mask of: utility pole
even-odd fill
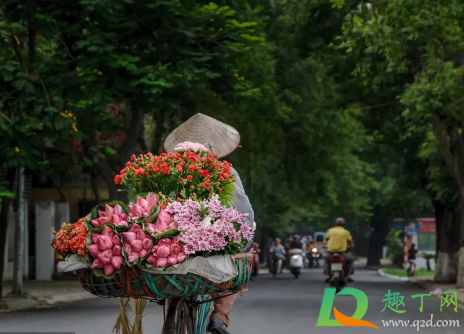
[[[24,192],[25,188],[24,167],[17,168],[16,183],[16,217],[15,232],[14,265],[13,287],[12,294],[18,296],[23,295],[23,286],[24,264],[24,251],[25,217]]]

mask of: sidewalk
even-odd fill
[[[47,307],[72,302],[86,299],[97,298],[83,289],[77,279],[69,279],[69,280],[39,281],[29,280],[24,282],[24,287],[25,297],[12,297],[10,294],[12,287],[12,283],[7,281],[5,282],[3,287],[4,295],[0,303],[0,313],[25,310],[42,307]]]
[[[440,283],[434,282],[433,277],[426,276],[418,277],[412,277],[410,278],[406,277],[402,277],[391,275],[385,273],[380,268],[378,272],[380,276],[386,277],[397,280],[408,281],[424,289],[428,293],[440,298],[443,292],[448,291],[453,291],[457,292],[457,297],[458,307],[464,310],[464,289],[456,288],[456,285],[451,283]]]

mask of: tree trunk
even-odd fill
[[[11,198],[4,198],[0,204],[0,299],[2,298],[3,288],[3,281],[5,261],[5,255],[7,239],[8,221],[9,209],[12,202]],[[14,181],[15,169],[10,169],[5,172],[6,177],[5,180],[9,182],[8,185],[7,190],[10,191],[13,189]]]
[[[392,219],[390,214],[387,209],[381,206],[376,206],[373,211],[372,223],[373,231],[369,239],[369,244],[367,264],[367,268],[377,268],[381,266],[380,261],[382,257],[382,250],[386,240],[386,236],[391,227],[391,223]]]
[[[460,288],[464,287],[464,137],[463,139],[464,133],[461,132],[460,129],[455,121],[448,122],[440,117],[440,115],[432,114],[432,121],[433,131],[438,141],[442,147],[445,155],[445,159],[455,178],[459,191],[459,205],[461,224],[460,233],[455,233],[460,236],[459,245],[460,246],[458,260],[457,287]],[[464,125],[464,101],[460,101],[461,119],[461,129]]]
[[[3,287],[3,280],[5,261],[5,254],[7,237],[8,223],[8,216],[11,199],[7,198],[4,198],[1,203],[0,212],[0,301],[2,297]]]
[[[439,202],[434,202],[437,233],[436,258],[436,266],[435,281],[442,283],[452,283],[456,282],[458,266],[459,242],[461,223],[460,211],[452,205],[446,204]]]
[[[458,271],[457,275],[456,286],[459,288],[464,288],[464,185],[459,188],[461,188],[460,195],[460,210],[461,226],[460,233],[455,233],[459,235],[460,235],[460,240],[459,247],[460,245],[458,260]]]

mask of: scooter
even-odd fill
[[[328,270],[329,282],[331,286],[336,288],[336,293],[340,292],[343,288],[347,286],[348,278],[348,267],[346,263],[345,259],[341,253],[332,253],[327,259],[328,263],[327,270]]]
[[[272,274],[274,278],[281,272],[283,261],[282,256],[279,254],[277,254],[273,253],[271,257],[270,273]]]
[[[290,265],[290,270],[296,279],[297,279],[302,272],[304,267],[304,254],[302,250],[300,249],[292,249],[290,252],[290,260],[289,267]]]

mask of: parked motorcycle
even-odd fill
[[[290,252],[290,262],[289,264],[290,270],[296,279],[297,279],[302,272],[304,267],[304,254],[302,250],[300,249],[292,249]]]
[[[329,282],[331,286],[336,288],[336,293],[340,292],[343,288],[347,286],[349,270],[348,266],[342,253],[332,253],[327,259],[328,263],[327,268],[328,272],[326,273],[329,277]]]

